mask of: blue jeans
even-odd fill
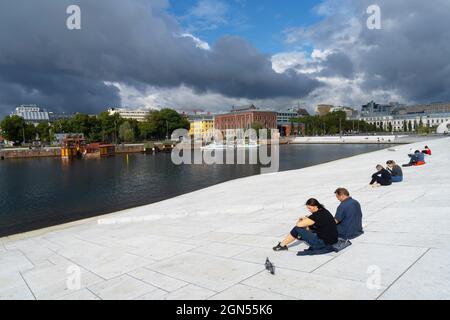
[[[311,248],[315,250],[322,249],[327,247],[323,240],[318,237],[317,234],[305,229],[306,228],[295,227],[291,232],[291,236],[292,236],[297,239],[301,240],[307,243]]]
[[[401,176],[392,176],[392,182],[394,183],[398,183],[403,181],[403,177]]]

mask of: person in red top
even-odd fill
[[[431,149],[427,146],[424,147],[426,148],[422,151],[425,155],[426,154],[430,156],[432,155],[432,153]]]

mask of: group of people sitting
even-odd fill
[[[296,254],[300,256],[324,254],[339,250],[351,244],[350,240],[359,237],[364,233],[362,223],[362,211],[360,203],[351,197],[349,191],[344,188],[340,188],[335,191],[336,198],[341,202],[334,217],[317,199],[311,198],[306,203],[306,208],[312,215],[300,218],[295,226],[287,237],[276,245],[273,249],[275,251],[285,251],[289,250],[289,245],[296,241],[300,240],[306,243],[310,247],[306,250]],[[377,172],[373,175],[370,185],[375,186],[386,186],[403,181],[403,172],[401,167],[392,160],[388,160],[386,169],[381,165],[377,165]],[[432,155],[432,151],[427,145],[422,152],[418,151],[409,155],[411,159],[410,164],[415,165],[425,164],[425,155]]]
[[[348,190],[344,188],[340,188],[335,191],[336,198],[341,202],[334,217],[319,201],[313,198],[306,201],[306,208],[312,214],[299,219],[296,225],[285,239],[272,249],[275,251],[286,251],[291,243],[300,240],[304,241],[310,248],[297,254],[300,255],[312,255],[323,254],[335,251],[335,245],[340,241],[347,241],[358,237],[364,233],[362,225],[362,211],[359,202],[352,198]]]
[[[386,169],[381,165],[377,165],[376,169],[377,171],[372,175],[372,179],[369,186],[375,187],[392,185],[392,183],[398,183],[403,181],[403,172],[401,167],[393,160],[389,160],[386,164]],[[423,151],[416,150],[413,154],[409,154],[410,160],[409,164],[404,164],[403,167],[420,166],[426,164],[425,159],[425,155],[432,155],[431,149],[426,145]]]
[[[403,167],[418,166],[426,165],[425,158],[426,155],[430,156],[433,154],[432,153],[431,149],[427,146],[425,146],[424,150],[421,151],[417,150],[412,154],[407,155],[410,157],[410,161],[408,164],[404,164]]]

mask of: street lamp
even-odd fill
[[[167,119],[166,122],[166,140],[169,140],[169,124]]]
[[[25,135],[25,123],[24,121],[22,129],[23,137],[23,144],[24,146],[26,142]]]

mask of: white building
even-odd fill
[[[141,122],[145,121],[147,117],[150,113],[150,110],[140,109],[119,108],[109,108],[107,112],[111,115],[115,114],[119,114],[122,118],[127,119],[132,119]]]
[[[16,115],[24,119],[27,123],[31,123],[36,125],[39,123],[49,123],[50,121],[50,116],[48,111],[36,105],[20,105],[14,110],[16,111],[12,113],[12,115]]]
[[[359,118],[373,125],[380,127],[382,126],[385,130],[388,130],[389,126],[392,125],[392,130],[400,132],[411,127],[412,130],[415,130],[417,126],[421,124],[426,127],[437,127],[444,123],[450,121],[450,112],[445,112],[441,113],[420,114],[404,115],[393,115],[367,116]]]

